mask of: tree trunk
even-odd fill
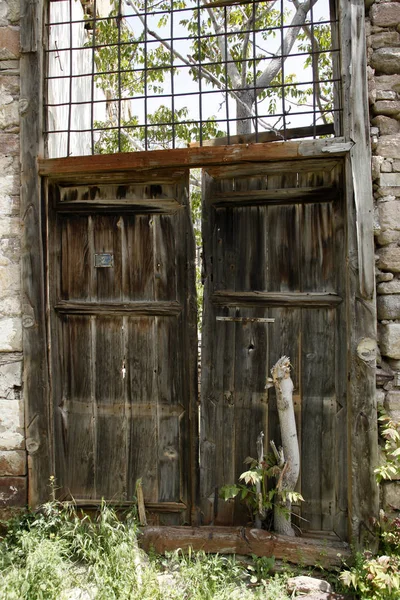
[[[238,99],[236,99],[236,135],[244,135],[252,133],[252,108],[254,101],[254,94],[247,90],[240,92],[236,92]]]
[[[294,491],[298,479],[300,464],[299,449],[292,396],[293,390],[293,384],[290,374],[290,359],[283,355],[277,362],[271,370],[272,378],[276,390],[277,406],[280,425],[284,462],[281,475],[278,484],[279,491]],[[290,509],[291,511],[291,502],[283,503],[282,499],[278,494],[277,505],[274,511],[274,528],[277,533],[290,536],[296,535],[291,525]]]

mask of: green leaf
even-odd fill
[[[262,481],[262,477],[257,471],[253,470],[250,470],[245,472],[240,475],[239,480],[243,480],[248,485],[254,485],[257,483]]]
[[[240,491],[240,488],[234,484],[232,485],[227,485],[223,486],[220,490],[219,495],[222,498],[226,501],[228,500],[236,497]]]

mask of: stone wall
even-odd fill
[[[20,279],[20,241],[21,233],[19,199],[20,184],[19,131],[19,0],[9,0],[0,4],[0,514],[4,515],[4,507],[22,506],[26,504],[26,460],[24,430],[24,411],[21,392],[22,384],[22,353]]]
[[[371,112],[372,165],[376,218],[375,236],[376,242],[376,270],[378,326],[378,339],[380,350],[377,373],[378,401],[394,419],[400,420],[400,0],[375,0],[370,7],[367,23],[367,41],[370,114]],[[382,503],[386,509],[400,510],[400,481],[391,481],[382,485]]]

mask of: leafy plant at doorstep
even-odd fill
[[[270,453],[265,456],[261,462],[251,457],[246,457],[244,463],[249,465],[249,469],[240,475],[238,484],[229,484],[222,487],[220,491],[220,496],[226,501],[239,497],[240,501],[244,502],[249,510],[253,520],[257,514],[262,514],[273,509],[278,504],[280,510],[288,516],[286,511],[280,500],[285,504],[288,499],[291,503],[305,500],[300,493],[293,491],[280,489],[279,483],[282,470],[277,464],[274,454]],[[273,479],[277,482],[275,486],[268,485],[268,481]],[[259,492],[257,484],[261,484]]]

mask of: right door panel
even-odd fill
[[[301,452],[301,473],[298,486],[306,501],[294,509],[302,518],[297,522],[304,533],[347,538],[346,443],[346,393],[345,224],[342,165],[338,160],[328,159],[208,169],[203,175],[203,224],[205,291],[203,324],[201,418],[201,507],[205,524],[244,524],[250,519],[239,502],[225,502],[218,498],[219,488],[225,484],[237,482],[239,475],[247,468],[244,461],[247,456],[256,456],[256,439],[261,430],[266,434],[266,451],[272,438],[278,446],[280,435],[274,390],[264,389],[270,369],[283,353],[291,357],[295,408]]]

